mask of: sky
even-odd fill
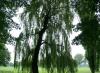
[[[82,45],[73,45],[71,44],[71,52],[73,59],[75,55],[78,54],[83,54],[84,56],[85,52],[85,51]],[[80,19],[77,13],[74,14],[73,24],[72,22],[73,25],[77,25],[80,21]],[[72,40],[76,37],[74,36],[78,36],[81,32],[81,31],[76,32],[72,31],[72,34],[70,36],[69,41],[72,42]]]
[[[71,43],[71,52],[73,59],[76,54],[80,54],[84,55],[85,53],[85,51],[82,45],[72,45]],[[75,33],[77,32],[72,32],[72,33],[69,39],[70,39],[70,42],[72,42],[72,41],[75,37],[76,36],[81,32],[79,32]]]
[[[72,45],[71,43],[71,52],[73,59],[75,55],[78,54],[83,54],[84,55],[85,54],[85,50],[83,49],[82,45]],[[11,61],[9,61],[13,63],[14,61],[14,48],[16,48],[12,45],[6,44],[6,46],[10,52],[11,57]],[[18,14],[16,16],[12,18],[14,22],[18,23],[19,25],[20,23],[20,17],[19,19],[21,12],[22,14],[23,10],[21,7],[17,12],[16,14]],[[18,37],[20,33],[22,30],[18,30],[14,29],[9,33],[14,37]],[[73,30],[69,38],[70,44],[75,37],[76,36],[82,32],[75,32]],[[79,18],[77,14],[76,13],[73,20],[73,24],[76,25],[78,22],[79,24]]]

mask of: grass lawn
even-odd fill
[[[91,73],[89,68],[87,67],[80,67],[79,69],[78,67],[78,72],[76,73]]]
[[[11,67],[4,67],[0,66],[0,73],[14,73],[13,70],[15,68]]]
[[[0,73],[14,73],[14,68],[12,67],[0,67]],[[78,67],[78,72],[76,73],[91,73],[89,68],[87,67],[80,67],[79,69]],[[40,73],[46,73],[45,70],[46,69],[40,68]],[[100,73],[100,72],[96,72],[96,73]],[[42,70],[41,71],[41,69],[42,69]]]
[[[90,69],[87,67],[80,67],[79,69],[78,67],[78,72],[76,73],[91,73]],[[100,73],[100,72],[96,72],[96,73]]]

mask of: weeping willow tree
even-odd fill
[[[12,39],[15,39],[11,36],[10,32],[12,29],[13,28],[17,28],[16,24],[17,26],[17,24],[13,22],[12,18],[15,14],[16,10],[16,6],[15,5],[12,1],[13,0],[0,0],[0,46],[3,46],[0,48],[1,54],[2,59],[1,57],[1,59],[2,63],[1,61],[2,65],[4,61],[6,66],[6,62],[7,64],[10,59],[10,54],[8,50],[8,49],[5,48],[5,44],[9,44],[8,43],[12,44]]]
[[[13,18],[16,14],[15,15],[17,8],[21,7],[19,6],[24,6],[25,5],[24,1],[25,3],[25,0],[21,1],[17,0],[12,1],[14,0],[1,0],[0,3],[0,43],[7,44],[7,43],[11,43],[12,44],[11,42],[15,39],[11,36],[10,31],[14,29],[12,28],[18,29],[19,29],[19,28],[18,24],[13,21],[12,16]]]
[[[54,73],[55,71],[59,73],[63,73],[67,72],[70,73],[74,73],[76,69],[75,61],[73,60],[71,55],[70,52],[71,50],[69,40],[68,40],[70,32],[71,32],[72,25],[73,15],[71,4],[71,1],[69,0],[34,0],[30,1],[31,0],[27,1],[27,5],[24,6],[24,12],[21,17],[23,24],[23,28],[21,40],[19,36],[20,41],[18,40],[16,44],[16,47],[19,43],[19,49],[16,49],[15,52],[16,52],[15,55],[15,62],[18,58],[17,53],[21,58],[22,64],[21,64],[23,72],[27,68],[28,71],[27,72],[35,73],[39,73],[38,68],[40,60],[43,59],[43,64],[44,64],[46,69],[47,69],[48,73]],[[20,45],[21,46],[23,47],[20,48]],[[44,60],[45,58],[46,60],[45,62]],[[31,41],[33,42],[30,42]],[[62,60],[59,60],[60,59]]]
[[[87,0],[81,1],[83,0],[78,0],[75,2],[73,2],[77,4],[75,4],[76,12],[79,14],[80,18],[80,22],[76,27],[76,29],[82,31],[74,40],[74,43],[78,44],[82,44],[84,48],[86,51],[86,57],[88,61],[90,69],[92,73],[96,73],[95,72],[97,66],[95,66],[100,64],[98,63],[100,58],[100,57],[97,57],[98,55],[98,51],[100,54],[99,49],[100,49],[97,44],[100,44],[99,41],[100,37],[99,39],[100,32],[99,34],[100,30],[100,26],[99,22],[98,18],[99,19],[97,14],[95,13],[99,12],[99,4],[100,2],[97,0]],[[97,58],[98,58],[99,58],[98,60]]]
[[[13,21],[12,16],[13,18],[16,14],[15,15],[17,8],[18,8],[25,5],[26,4],[27,4],[25,0],[0,0],[0,45],[4,45],[2,46],[5,47],[5,44],[9,44],[16,45],[14,43],[15,39],[12,35],[11,37],[10,31],[14,29],[20,29],[19,25]],[[4,49],[4,52],[6,53],[0,54],[3,56],[4,54],[4,59],[7,60],[3,62],[5,62],[9,60],[7,59],[11,60],[9,58],[5,59],[5,55],[6,57],[10,57],[10,54],[9,54],[7,49]],[[0,49],[1,53],[2,51],[2,49]],[[19,40],[17,39],[16,39],[17,41]],[[3,59],[1,60],[3,61]],[[8,52],[5,52],[6,51]]]
[[[1,43],[5,44],[8,38],[8,34],[9,36],[7,28],[9,28],[9,21],[10,23],[9,18],[10,14],[9,16],[10,7],[11,3],[9,1],[0,1],[0,43]],[[10,3],[8,4],[7,5],[8,2]],[[7,10],[8,8],[8,12]]]

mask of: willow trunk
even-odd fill
[[[44,18],[43,27],[41,30],[40,32],[39,30],[39,36],[35,50],[33,55],[32,56],[32,73],[39,73],[38,70],[38,58],[41,45],[42,41],[43,34],[44,34],[48,26],[47,26],[49,18],[51,18],[49,16],[49,12],[50,12],[49,10]]]

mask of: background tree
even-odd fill
[[[76,0],[78,1],[74,2],[76,10],[76,11],[79,15],[80,19],[80,23],[76,26],[76,30],[78,30],[83,31],[74,39],[74,43],[77,44],[82,44],[84,48],[86,51],[86,57],[88,61],[90,69],[92,73],[95,73],[96,67],[96,62],[97,58],[96,56],[97,52],[98,51],[96,50],[100,48],[97,48],[97,46],[99,38],[100,40],[99,36],[100,34],[99,32],[100,28],[98,19],[98,15],[96,15],[96,12],[99,12],[99,0],[89,0],[85,1],[87,0],[81,1],[83,0]]]
[[[12,16],[13,18],[16,14],[15,15],[17,8],[19,8],[21,6],[25,5],[25,1],[23,0],[0,0],[0,44],[1,42],[0,47],[0,64],[6,65],[6,62],[7,64],[10,56],[10,55],[7,49],[6,50],[4,45],[6,44],[10,44],[15,45],[15,39],[12,35],[11,37],[10,31],[14,29],[20,29],[19,25],[13,21]],[[2,57],[2,61],[1,59]]]
[[[9,54],[8,49],[5,48],[5,44],[7,43],[8,39],[12,38],[11,37],[9,33],[10,28],[13,23],[12,19],[11,19],[14,14],[12,10],[11,11],[12,5],[13,5],[11,1],[3,0],[1,0],[0,3],[0,65],[7,65],[10,59],[10,52]]]
[[[0,44],[0,66],[7,66],[8,63],[9,65],[10,58],[10,54],[8,50],[9,49],[6,49],[4,44]]]
[[[82,54],[76,54],[74,58],[76,61],[79,66],[82,62],[84,57]]]

